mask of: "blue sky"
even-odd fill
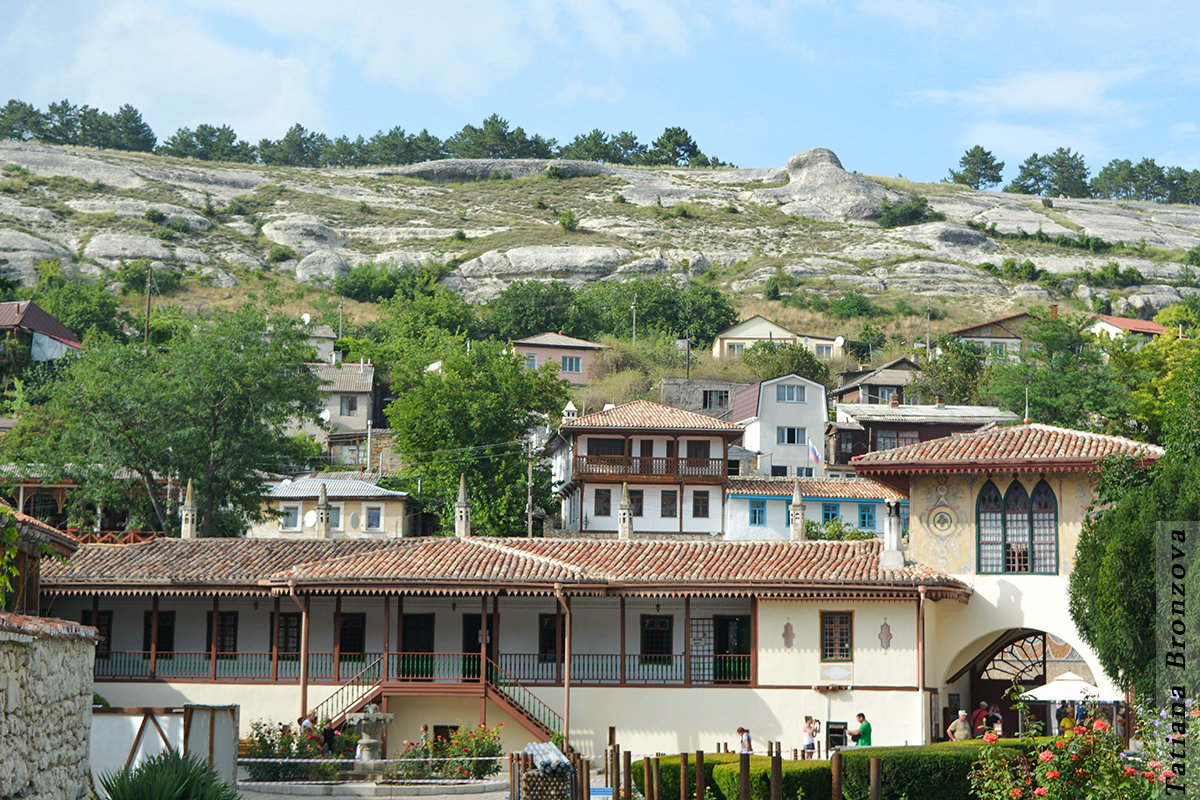
[[[112,111],[128,101],[162,137],[199,123],[230,124],[246,139],[279,138],[294,121],[331,135],[368,135],[395,125],[444,137],[495,112],[525,129],[566,143],[578,132],[630,130],[649,143],[667,126],[685,126],[705,152],[744,167],[782,166],[792,154],[815,147],[830,147],[850,171],[940,181],[968,147],[979,143],[1006,162],[1006,181],[1029,154],[1066,146],[1083,153],[1093,174],[1112,158],[1153,158],[1160,164],[1200,169],[1200,4],[1182,2],[956,2],[925,0],[672,2],[668,0],[443,0],[439,2],[292,0],[80,0],[72,2],[0,0],[0,101],[16,96],[42,108],[59,98]]]

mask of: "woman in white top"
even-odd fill
[[[804,718],[804,725],[802,731],[802,749],[805,754],[804,758],[811,758],[816,748],[816,738],[819,732],[819,723],[814,720],[813,717],[806,715]]]
[[[746,753],[748,754],[753,752],[751,738],[749,730],[743,727],[739,727],[737,731],[740,736],[740,753]]]

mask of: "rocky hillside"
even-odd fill
[[[227,166],[144,155],[0,142],[0,272],[27,286],[36,280],[33,263],[58,258],[72,273],[113,284],[119,265],[142,258],[183,278],[182,290],[207,285],[234,291],[268,275],[325,286],[362,261],[405,263],[433,261],[452,266],[443,282],[471,301],[484,302],[513,281],[531,279],[580,282],[659,274],[716,281],[744,307],[761,304],[763,285],[773,274],[788,292],[839,294],[849,287],[894,299],[922,297],[971,315],[992,314],[1057,298],[1089,306],[1094,295],[1109,296],[1114,311],[1148,316],[1194,289],[1194,272],[1184,265],[1187,252],[1200,246],[1200,207],[1021,196],[848,173],[830,149],[809,150],[779,168],[702,170],[630,168],[571,161],[442,161],[386,169],[330,170]],[[898,203],[920,194],[946,220],[884,230],[876,222],[883,202]],[[1110,261],[1141,276],[1125,287],[1095,276]],[[998,269],[1005,260],[1030,261],[1041,273],[1039,283],[1021,283],[1021,273]],[[1074,242],[1101,242],[1089,250],[1047,240],[1062,236]]]

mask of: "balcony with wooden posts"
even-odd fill
[[[727,475],[727,460],[719,458],[612,455],[577,455],[574,459],[574,479],[609,480],[613,482],[719,484],[725,482]]]

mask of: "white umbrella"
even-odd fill
[[[1103,690],[1074,673],[1067,671],[1050,682],[1032,689],[1022,695],[1022,699],[1036,701],[1053,702],[1058,701],[1081,702],[1085,700],[1092,700],[1100,702],[1119,702],[1124,700],[1123,696],[1117,693]]]

